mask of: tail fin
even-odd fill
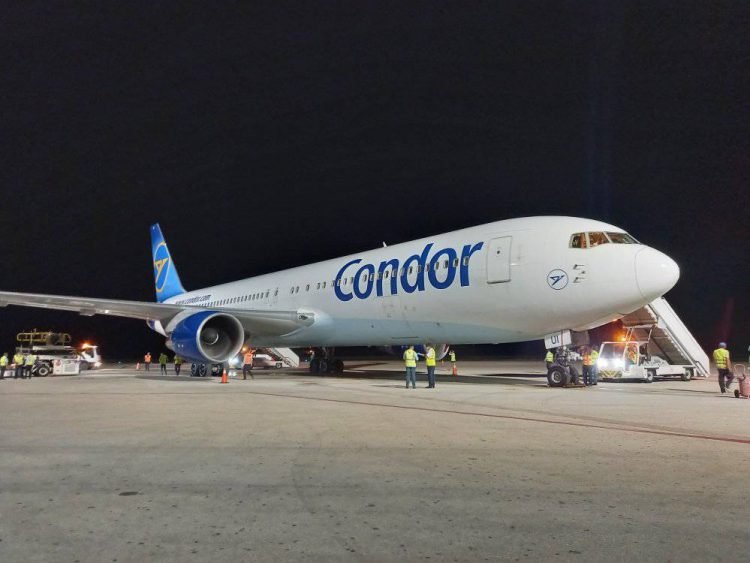
[[[156,297],[158,302],[162,302],[174,296],[185,292],[158,223],[151,226],[152,256],[153,260]]]

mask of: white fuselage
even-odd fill
[[[293,310],[314,315],[315,323],[282,336],[266,336],[249,332],[247,340],[255,346],[325,346],[390,345],[429,342],[446,342],[454,344],[514,342],[537,339],[563,329],[582,330],[605,324],[639,308],[668,291],[676,282],[680,271],[669,257],[640,243],[606,244],[585,248],[571,248],[571,237],[576,233],[598,232],[623,233],[622,229],[597,221],[567,217],[531,217],[495,222],[182,294],[171,298],[166,303],[190,304],[212,310]],[[169,335],[170,326],[162,329]]]

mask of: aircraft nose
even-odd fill
[[[650,301],[663,295],[675,285],[679,277],[679,266],[669,257],[663,253],[648,247],[641,250],[636,254],[635,261],[636,281],[641,294]]]

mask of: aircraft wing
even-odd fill
[[[10,292],[0,292],[0,307],[14,305],[59,310],[73,311],[85,316],[92,316],[97,314],[124,317],[149,321],[159,321],[164,326],[179,313],[192,311],[199,312],[208,310],[202,307],[161,303],[93,298]],[[236,316],[247,331],[257,334],[270,335],[282,335],[313,324],[315,313],[284,310],[258,310],[236,309],[222,307],[214,310]]]

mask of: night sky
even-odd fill
[[[185,287],[196,288],[291,267],[450,230],[517,216],[552,214],[581,216],[609,221],[677,260],[682,278],[666,297],[707,350],[724,338],[738,357],[750,343],[750,194],[750,4],[743,2],[456,2],[180,3],[62,3],[27,1],[4,6],[0,26],[3,55],[0,154],[2,272],[0,289],[143,300],[154,300],[148,225],[160,221]],[[9,351],[19,330],[32,327],[66,329],[77,339],[95,338],[109,357],[134,357],[161,349],[164,340],[136,321],[10,307],[0,311],[0,346]]]

